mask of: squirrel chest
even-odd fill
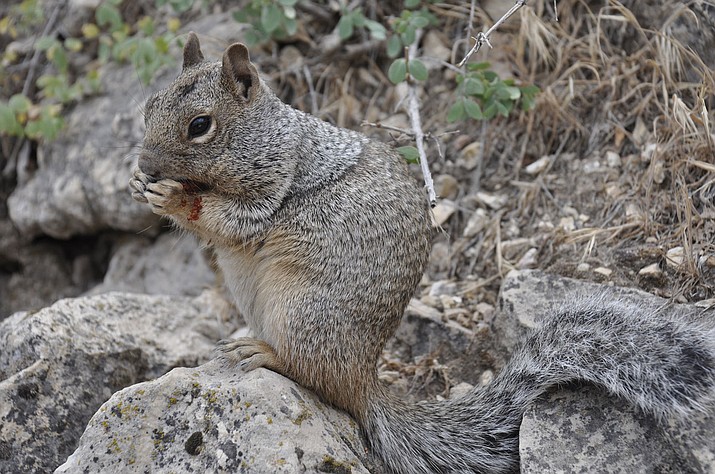
[[[277,344],[284,340],[285,319],[291,302],[301,291],[301,271],[299,267],[296,249],[289,238],[280,234],[271,236],[261,243],[253,243],[231,247],[216,247],[217,262],[224,276],[226,284],[233,296],[236,307],[253,332],[255,337],[260,338],[271,344]]]

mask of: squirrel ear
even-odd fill
[[[197,35],[192,30],[188,36],[183,52],[183,70],[203,62],[204,58],[200,48],[200,43]]]
[[[222,61],[222,76],[232,87],[236,93],[240,94],[246,99],[253,95],[257,89],[259,82],[258,73],[254,65],[250,62],[248,50],[246,46],[240,43],[234,43],[225,50]]]

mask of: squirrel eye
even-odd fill
[[[190,123],[188,129],[188,137],[191,139],[198,137],[205,134],[209,130],[211,123],[211,117],[207,115],[202,115],[194,118]]]

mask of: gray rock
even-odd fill
[[[57,140],[40,145],[37,172],[25,183],[20,183],[7,200],[10,219],[27,239],[44,234],[63,240],[77,235],[89,235],[107,229],[137,232],[157,226],[159,218],[152,214],[148,207],[133,201],[127,188],[131,170],[136,162],[136,149],[143,137],[143,122],[140,108],[147,96],[156,86],[141,87],[136,73],[131,66],[118,66],[110,64],[102,69],[104,94],[80,102],[66,117],[66,128]],[[162,83],[176,72],[172,70],[157,82]]]
[[[682,473],[715,473],[715,414],[703,415],[690,421],[674,422],[665,428],[633,408],[624,406],[618,399],[609,396],[596,387],[590,386],[572,390],[562,389],[543,400],[537,401],[523,417],[520,433],[521,472],[525,474],[552,472],[587,473],[599,472]]]
[[[215,360],[196,368],[177,368],[157,380],[135,385],[119,392],[106,402],[92,418],[80,441],[79,447],[56,472],[60,473],[153,472],[218,472],[271,473],[318,472],[369,473],[361,459],[365,452],[356,424],[347,414],[327,407],[310,392],[274,372],[260,369],[245,374]]]
[[[194,299],[112,293],[93,297],[62,300],[36,313],[18,312],[0,323],[0,460],[0,472],[49,472],[61,464],[74,449],[87,422],[100,405],[117,390],[135,383],[160,376],[172,367],[195,365],[209,359],[215,342],[233,330],[217,318],[226,311],[223,301],[206,293]]]
[[[89,291],[88,294],[97,294],[113,291],[132,292],[150,294],[196,296],[204,289],[214,286],[216,282],[215,275],[207,263],[195,238],[186,234],[171,233],[162,235],[154,242],[147,238],[139,236],[128,236],[119,243],[112,256],[103,282]]]
[[[534,403],[524,416],[520,432],[521,473],[563,472],[575,473],[606,472],[663,472],[682,473],[715,472],[715,410],[711,409],[702,415],[679,421],[670,420],[668,424],[657,424],[653,419],[593,386],[555,389],[551,395]],[[537,271],[513,271],[508,274],[502,285],[499,304],[500,308],[494,324],[504,358],[513,351],[518,341],[556,306],[582,295],[601,293],[665,314],[677,311],[681,317],[691,318],[709,326],[715,325],[715,310],[704,310],[693,305],[669,305],[668,301],[634,289],[604,286],[560,277]]]

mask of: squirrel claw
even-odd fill
[[[163,179],[157,182],[148,182],[145,186],[145,191],[142,192],[143,196],[151,206],[154,213],[161,215],[169,215],[178,213],[187,206],[187,201],[183,186],[179,182],[168,179]]]
[[[145,204],[149,202],[142,192],[136,191],[131,193],[131,195],[133,199],[141,203]]]
[[[283,365],[278,358],[273,347],[264,341],[255,338],[245,337],[235,339],[226,339],[219,341],[216,348],[219,353],[219,358],[228,362],[232,365],[237,365],[242,370],[246,372],[262,367],[269,369],[282,374],[283,372]]]
[[[151,183],[152,181],[151,177],[143,173],[138,167],[133,170],[133,176],[129,182],[129,186],[133,191],[131,195],[133,199],[139,202],[144,203],[149,203],[149,201],[145,194],[147,191],[147,184]]]

